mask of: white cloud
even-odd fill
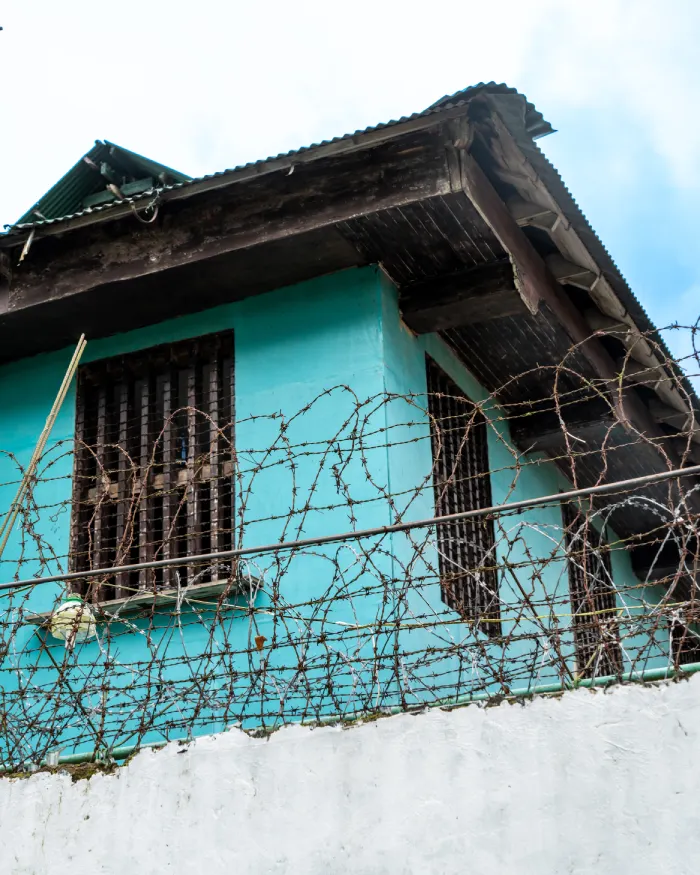
[[[700,5],[693,0],[678,0],[671,4],[662,4],[655,0],[588,0],[584,3],[561,4],[558,12],[538,34],[547,44],[547,64],[540,67],[540,76],[533,72],[538,91],[544,99],[576,106],[585,111],[612,109],[634,124],[639,132],[665,160],[674,183],[679,186],[700,186],[700,116],[695,110],[700,90],[700,67],[697,63],[697,43],[700,32]]]
[[[162,0],[123,0],[115,7],[106,7],[87,0],[33,0],[7,9],[0,41],[0,73],[4,82],[4,117],[11,120],[10,135],[0,139],[0,209],[7,222],[24,209],[98,138],[107,138],[193,174],[214,171],[422,109],[443,94],[488,77],[517,82],[532,46],[541,11],[551,6],[547,0],[527,4],[507,2],[508,15],[459,0],[433,2],[361,0],[348,4],[333,4],[319,0],[267,0],[261,4],[207,0],[195,4]]]
[[[262,3],[221,0],[125,0],[108,7],[89,0],[23,0],[4,10],[0,47],[4,129],[0,144],[0,221],[13,221],[99,138],[109,139],[196,176],[269,155],[422,109],[438,97],[482,80],[507,81],[525,93],[555,125],[566,123],[562,135],[543,142],[586,209],[593,204],[593,224],[602,227],[607,244],[629,251],[628,272],[641,271],[654,252],[635,249],[629,240],[649,218],[647,189],[661,187],[667,212],[656,219],[665,248],[663,256],[686,266],[682,289],[700,279],[696,266],[688,267],[687,244],[699,231],[695,205],[700,184],[700,114],[694,110],[700,90],[700,66],[696,62],[696,38],[700,30],[700,4],[695,0],[588,0],[581,2],[503,0],[488,6],[475,0],[356,0],[351,4],[332,4],[324,0],[266,0]]]
[[[556,123],[556,107],[574,105],[589,113],[610,106],[629,116],[667,161],[676,181],[700,183],[700,116],[690,110],[700,82],[694,55],[700,8],[693,0],[676,0],[672,16],[655,0],[596,0],[564,4],[555,0],[504,0],[489,8],[475,1],[357,0],[351,5],[305,0],[292,4],[276,0],[260,4],[207,0],[195,4],[162,0],[123,0],[112,10],[87,0],[33,0],[6,10],[0,42],[5,118],[12,122],[0,145],[3,174],[0,205],[5,222],[20,212],[97,138],[108,138],[195,174],[216,170],[420,109],[443,94],[483,79],[505,80],[527,92]]]

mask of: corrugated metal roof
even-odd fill
[[[502,83],[489,82],[472,86],[441,98],[431,105],[431,109],[439,109],[459,101],[470,100],[480,91],[485,91],[491,94],[508,94],[517,96],[522,98],[524,102],[525,112],[524,120],[527,131],[534,138],[539,138],[554,132],[552,126],[526,97],[515,89]]]
[[[444,97],[423,111],[406,116],[327,140],[322,141],[290,151],[196,178],[185,177],[173,184],[155,187],[132,198],[125,199],[130,203],[135,203],[143,199],[151,198],[157,193],[175,189],[234,174],[253,168],[262,168],[267,163],[301,156],[318,149],[395,126],[465,104],[480,92],[512,94],[522,97],[540,136],[553,131],[551,126],[519,92],[503,83],[488,82],[468,87],[450,97]],[[70,220],[86,215],[101,213],[114,207],[118,201],[81,210],[73,197],[74,207],[61,213],[55,209],[47,213],[40,206],[54,191],[65,185],[66,197],[59,202],[67,205],[70,199],[67,192],[73,191],[71,174],[76,174],[76,187],[81,169],[80,162],[47,193],[39,204],[39,209],[46,219],[36,219],[30,210],[15,224],[5,226],[8,233],[27,231],[33,228]],[[120,150],[144,162],[166,170],[170,170],[127,151]],[[70,190],[66,182],[71,184]]]
[[[13,227],[30,227],[50,221],[59,221],[65,217],[83,212],[82,208],[83,202],[87,196],[105,190],[106,181],[95,168],[101,166],[102,162],[116,164],[133,178],[164,177],[180,182],[190,181],[191,177],[109,142],[96,141],[95,145],[44,195],[23,215]]]
[[[598,265],[615,283],[615,291],[639,328],[650,336],[668,354],[666,345],[649,317],[556,170],[533,140],[553,132],[553,128],[520,91],[505,84],[492,82],[473,85],[441,98],[423,111],[283,153],[203,176],[192,178],[110,143],[97,142],[87,155],[97,162],[112,149],[117,149],[126,160],[132,160],[149,175],[157,176],[162,172],[169,173],[177,181],[168,185],[157,186],[125,200],[134,204],[164,192],[191,186],[253,169],[264,170],[266,164],[293,159],[324,148],[465,105],[480,93],[517,96],[522,98],[525,111],[524,119],[528,138],[519,138],[519,144],[567,217],[581,235]],[[15,225],[6,225],[6,236],[26,232],[36,227],[52,225],[80,217],[107,212],[125,201],[116,201],[85,209],[79,209],[85,196],[86,173],[95,175],[82,159]],[[33,212],[37,207],[46,218],[35,220]],[[684,384],[692,398],[695,392],[685,378]]]
[[[600,270],[611,283],[613,291],[630,315],[638,329],[654,343],[661,350],[666,361],[671,363],[675,360],[666,343],[604,244],[590,223],[558,171],[535,142],[531,138],[518,136],[515,129],[514,134],[519,146],[567,219],[582,241]],[[676,373],[689,397],[695,400],[696,409],[700,410],[700,404],[695,391],[688,379],[680,368]]]

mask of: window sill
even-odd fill
[[[196,602],[200,607],[217,608],[221,594],[227,592],[232,597],[238,596],[249,590],[258,586],[260,582],[254,578],[240,578],[234,581],[226,580],[209,582],[154,592],[136,592],[132,595],[124,598],[109,600],[91,606],[98,623],[135,614],[147,615],[155,613],[158,609],[175,604],[180,600],[185,603]],[[47,626],[54,612],[47,612],[29,615],[24,619],[24,623],[42,626]]]

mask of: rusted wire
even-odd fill
[[[614,389],[577,377],[566,362],[537,378],[552,392],[527,404],[513,401],[507,386],[480,400],[468,399],[459,391],[358,397],[349,386],[332,386],[294,412],[231,416],[220,404],[165,406],[157,384],[131,386],[138,405],[118,394],[93,396],[105,426],[90,425],[76,441],[55,443],[44,451],[20,511],[21,524],[0,563],[4,582],[0,588],[0,764],[10,771],[38,766],[52,750],[108,756],[112,750],[227,729],[270,730],[291,722],[343,719],[477,698],[487,702],[519,692],[607,677],[623,678],[700,662],[697,591],[699,490],[694,400],[676,366],[666,362],[668,383],[692,407],[659,440],[610,420],[593,442],[578,438],[568,413],[593,395],[614,407]],[[67,647],[50,634],[51,617],[66,596],[66,583],[77,584],[97,622],[95,636]],[[561,435],[546,457],[516,444],[511,436],[534,414],[559,423]],[[226,370],[210,370],[182,382],[184,389],[215,399]],[[4,453],[2,475],[7,484],[21,481],[24,471],[15,456]],[[620,478],[641,455],[658,469],[651,475]],[[658,389],[657,370],[648,385]]]

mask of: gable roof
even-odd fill
[[[554,132],[553,128],[527,99],[524,95],[508,85],[491,81],[470,86],[433,103],[425,110],[283,153],[198,177],[187,176],[108,142],[96,141],[95,149],[106,146],[141,163],[155,179],[152,188],[134,192],[125,199],[134,202],[160,192],[239,174],[253,168],[262,171],[276,162],[294,159],[311,159],[335,147],[350,145],[360,138],[465,105],[481,92],[498,95],[513,95],[525,101],[528,130],[532,137],[538,138]],[[83,158],[33,207],[14,224],[6,225],[6,235],[30,230],[34,227],[49,225],[95,213],[107,212],[120,201],[115,197],[100,203],[84,203],[84,198],[76,198],[72,192],[73,187],[86,177],[84,167],[89,170]],[[163,183],[158,171],[164,171],[174,177]],[[85,157],[92,158],[92,149]],[[44,210],[41,205],[50,200]],[[100,156],[93,161],[105,160]]]
[[[297,164],[340,154],[349,150],[369,147],[401,130],[432,123],[432,116],[450,116],[461,111],[477,97],[496,102],[520,148],[570,227],[579,237],[595,262],[595,271],[606,278],[626,311],[631,315],[639,330],[648,336],[671,359],[665,343],[554,167],[533,141],[554,132],[554,128],[521,92],[505,84],[492,82],[473,85],[441,98],[422,111],[334,138],[221,171],[193,178],[107,141],[100,141],[26,213],[0,236],[8,245],[15,235],[25,236],[35,230],[50,234],[67,230],[75,220],[91,223],[118,217],[120,204],[126,206],[154,197],[188,197],[202,191],[280,169],[291,169]],[[118,183],[123,180],[120,190],[123,199],[107,188],[109,181],[102,172],[103,164],[116,173]],[[692,386],[682,379],[689,397],[695,398]]]
[[[191,177],[110,142],[98,140],[90,150],[47,192],[18,220],[17,225],[33,224],[60,219],[101,203],[108,203],[120,201],[119,193],[107,186],[117,187],[124,198],[170,184],[188,182]]]

